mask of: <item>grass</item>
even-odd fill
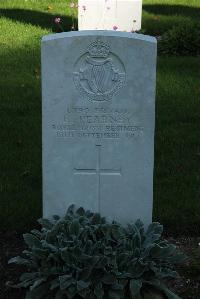
[[[155,219],[157,219],[172,231],[193,232],[197,233],[200,225],[200,178],[199,174],[200,158],[200,120],[199,115],[200,111],[199,98],[200,93],[199,82],[200,58],[184,57],[182,58],[159,58],[158,63],[157,90],[156,128],[155,170],[154,191],[155,198],[154,203],[154,211]]]
[[[161,35],[168,30],[174,26],[179,25],[185,24],[196,21],[199,21],[200,15],[200,4],[199,0],[143,0],[143,20],[142,24],[143,30],[146,34]]]
[[[41,216],[42,206],[41,145],[41,110],[40,71],[40,38],[55,29],[52,21],[55,16],[62,16],[65,28],[69,29],[71,23],[70,12],[66,4],[70,1],[50,0],[1,0],[0,5],[0,98],[0,138],[1,142],[0,153],[0,230],[12,229],[27,230],[35,224],[35,220]],[[157,90],[155,156],[154,197],[154,219],[159,221],[165,225],[167,229],[176,232],[198,233],[200,226],[200,177],[199,173],[200,165],[200,112],[199,97],[200,57],[159,57],[158,62]],[[189,1],[183,0],[150,1],[146,0],[143,6],[143,28],[146,33],[159,35],[175,25],[181,23],[197,21],[200,9],[200,4],[198,0]]]

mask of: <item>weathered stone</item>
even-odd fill
[[[102,215],[124,222],[140,218],[147,224],[151,222],[152,214],[153,183],[154,143],[155,82],[156,76],[156,40],[148,36],[128,33],[109,31],[82,31],[57,34],[44,37],[42,43],[42,71],[43,93],[43,188],[44,216],[49,217],[55,214],[63,215],[70,204],[74,203],[78,206],[101,212]]]

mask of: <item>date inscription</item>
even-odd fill
[[[143,135],[144,128],[137,124],[134,116],[134,112],[127,109],[108,108],[94,107],[69,107],[65,113],[62,122],[56,122],[52,124],[52,129],[57,138],[81,138],[104,139],[129,138],[136,138]]]

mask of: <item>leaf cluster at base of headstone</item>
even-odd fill
[[[161,238],[163,227],[158,223],[152,223],[145,231],[143,223],[139,220],[133,223],[123,226],[115,221],[109,222],[98,214],[86,211],[82,208],[77,209],[73,206],[70,206],[64,218],[55,215],[51,220],[47,219],[40,219],[39,222],[42,226],[41,230],[32,230],[31,233],[24,234],[24,240],[28,248],[23,251],[22,257],[16,257],[11,259],[8,263],[14,263],[25,266],[29,270],[20,277],[20,283],[16,286],[27,288],[26,299],[54,298],[71,299],[85,298],[90,299],[121,299],[136,298],[140,299],[145,298],[169,298],[174,299],[178,298],[175,294],[168,289],[164,283],[166,279],[174,278],[178,276],[174,268],[174,264],[182,262],[185,258],[182,254],[177,251],[176,247]]]

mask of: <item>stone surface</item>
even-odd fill
[[[140,218],[147,224],[151,222],[152,214],[154,147],[154,126],[156,63],[156,40],[151,37],[130,33],[110,31],[80,31],[50,35],[43,38],[42,45],[42,75],[43,97],[43,199],[44,203],[43,210],[45,217],[50,217],[54,214],[63,215],[69,205],[73,203],[91,210],[100,212],[111,219],[126,222]]]
[[[142,5],[142,0],[79,0],[78,18],[78,22],[79,30],[111,30],[116,29],[120,31],[128,31],[126,32],[136,31],[141,29]]]

